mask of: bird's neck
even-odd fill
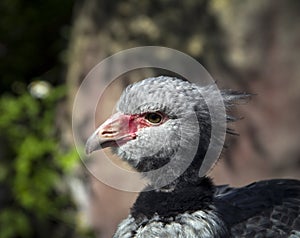
[[[161,170],[156,170],[144,173],[142,171],[142,173],[148,180],[151,187],[158,191],[172,191],[178,188],[178,186],[185,185],[190,185],[199,184],[199,182],[203,180],[203,179],[204,178],[199,176],[199,168],[191,164],[186,170],[182,171],[175,169],[171,167],[171,168],[166,167]]]
[[[197,186],[209,183],[205,183],[208,181],[206,177],[199,177],[199,170],[197,169],[188,168],[186,171],[168,184],[164,186],[156,186],[161,184],[162,178],[158,177],[156,179],[152,179],[150,183],[156,191],[167,192],[172,192],[176,190],[178,190],[186,186]],[[163,178],[166,175],[162,175]],[[209,185],[207,188],[210,187]]]
[[[184,186],[188,185],[192,185],[199,184],[199,182],[203,180],[203,177],[200,177],[199,174],[200,169],[205,153],[201,151],[198,151],[195,156],[191,161],[185,161],[186,157],[184,156],[162,160],[160,161],[169,161],[170,166],[164,166],[156,170],[149,172],[144,173],[145,177],[149,179],[150,185],[158,191],[172,191],[176,189],[184,184]],[[176,160],[179,161],[171,165],[171,161]],[[150,159],[149,161],[154,161]],[[188,164],[188,166],[185,165]]]
[[[152,217],[156,214],[162,217],[168,217],[183,213],[187,211],[191,213],[195,211],[208,209],[212,203],[214,191],[214,187],[211,179],[206,177],[202,177],[192,183],[189,181],[178,181],[173,190],[169,191],[163,189],[159,190],[155,190],[151,185],[145,188],[145,190],[141,193],[136,201],[132,210],[133,216],[140,219],[142,217],[147,217],[148,219]],[[168,206],[163,205],[168,203]]]

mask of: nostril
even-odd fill
[[[110,130],[112,131],[103,131],[102,130],[101,135],[105,136],[109,135],[113,135],[117,133],[117,131],[116,131]]]

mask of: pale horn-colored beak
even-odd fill
[[[117,147],[136,137],[135,130],[135,126],[132,120],[130,115],[125,115],[121,113],[115,113],[102,124],[96,130],[88,139],[85,148],[86,154],[90,154],[94,151],[108,147]]]

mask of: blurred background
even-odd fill
[[[237,108],[235,115],[245,118],[231,126],[241,135],[230,139],[230,149],[224,151],[223,157],[210,174],[217,184],[244,185],[253,181],[270,178],[300,178],[300,105],[300,14],[300,1],[294,0],[188,0],[184,1],[154,0],[103,1],[99,0],[46,0],[42,1],[2,0],[0,4],[0,152],[0,238],[35,237],[110,237],[121,219],[125,218],[137,194],[119,191],[102,184],[85,169],[74,147],[72,135],[72,108],[75,95],[82,81],[91,68],[105,58],[119,51],[137,46],[156,45],[173,48],[189,54],[206,67],[221,88],[230,88],[257,94],[251,101]],[[152,72],[148,70],[126,75],[107,90],[107,107],[96,115],[99,123],[107,117],[123,88],[131,82],[139,80]],[[83,129],[83,140],[91,132]],[[83,124],[88,122],[88,118],[82,118]],[[89,99],[87,94],[86,104],[88,109]],[[131,183],[124,178],[117,178]]]

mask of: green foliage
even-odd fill
[[[31,1],[15,0],[0,0],[0,12],[1,16],[0,27],[1,40],[0,45],[0,172],[0,238],[35,237],[85,237],[76,227],[76,222],[77,213],[75,205],[71,198],[67,183],[64,178],[77,163],[78,159],[75,149],[69,148],[62,149],[60,137],[56,123],[58,117],[57,110],[57,105],[63,101],[66,89],[60,85],[64,84],[62,59],[68,42],[68,31],[72,16],[74,0],[61,1],[57,0]],[[34,81],[42,81],[50,83],[53,87],[47,97],[40,99],[33,97],[26,88]]]
[[[27,237],[32,234],[30,229],[30,225],[26,216],[27,215],[24,215],[22,211],[9,208],[2,211],[1,210],[0,217],[1,230],[0,237],[3,238],[10,237],[14,237],[18,234],[22,237]]]
[[[67,186],[60,186],[65,183],[62,177],[76,164],[78,157],[74,150],[64,151],[60,148],[58,134],[54,127],[56,103],[64,94],[64,88],[54,88],[47,98],[40,100],[33,97],[27,92],[19,96],[5,95],[0,98],[0,129],[1,133],[0,140],[0,149],[3,154],[0,163],[0,192],[3,190],[7,199],[6,204],[0,204],[0,206],[5,205],[0,214],[0,238],[23,237],[59,237],[55,232],[58,228],[61,234],[71,233],[75,235],[76,220],[75,222],[76,212],[75,207],[71,200]]]

